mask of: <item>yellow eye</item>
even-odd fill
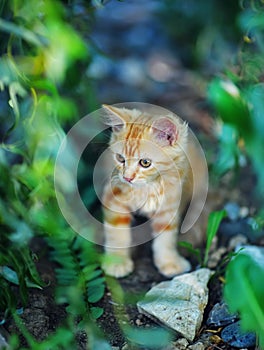
[[[151,163],[151,160],[149,159],[141,159],[139,162],[139,163],[142,167],[146,168],[150,167]]]
[[[118,162],[123,163],[125,163],[125,158],[120,154],[116,154],[116,158]]]

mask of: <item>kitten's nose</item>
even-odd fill
[[[134,178],[128,177],[124,177],[126,176],[122,177],[125,178],[123,179],[127,181],[127,182],[131,183]]]

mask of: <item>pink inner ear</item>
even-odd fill
[[[175,124],[169,119],[165,118],[161,118],[159,119],[153,123],[154,133],[155,136],[158,142],[159,142],[163,145],[171,145],[177,140],[178,136],[178,131]]]

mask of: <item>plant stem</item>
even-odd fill
[[[5,31],[5,32],[14,34],[16,36],[20,37],[28,42],[37,46],[42,47],[47,44],[47,39],[43,37],[41,37],[37,35],[31,31],[27,29],[14,24],[8,21],[1,19],[0,20],[0,30]]]

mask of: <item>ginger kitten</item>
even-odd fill
[[[133,271],[133,262],[130,255],[131,233],[131,221],[134,213],[142,214],[151,220],[152,233],[155,238],[152,243],[153,257],[155,265],[161,274],[170,277],[190,270],[191,264],[177,252],[177,237],[179,229],[181,215],[192,195],[193,187],[193,174],[190,164],[190,159],[199,163],[199,155],[195,155],[195,147],[191,146],[188,135],[188,126],[173,114],[157,116],[136,109],[118,108],[113,106],[103,105],[107,115],[107,124],[113,128],[109,144],[115,166],[111,178],[104,188],[103,203],[105,246],[105,254],[110,257],[103,265],[106,274],[117,277],[124,277]]]

